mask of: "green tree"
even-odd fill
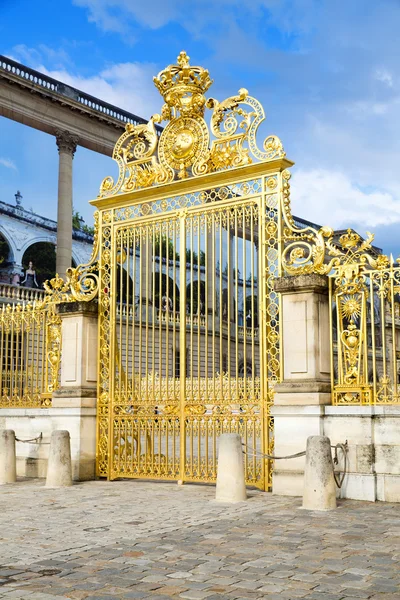
[[[10,249],[8,244],[6,240],[0,235],[0,264],[3,263],[7,263],[8,261]]]
[[[154,250],[154,256],[158,256],[158,257],[162,256],[162,258],[168,258],[168,260],[172,260],[179,261],[179,253],[175,251],[173,242],[170,238],[165,235],[157,235],[155,239]]]

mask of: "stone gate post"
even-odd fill
[[[278,278],[275,283],[275,290],[281,294],[282,306],[281,322],[283,346],[281,355],[283,363],[283,381],[275,387],[274,405],[272,411],[274,418],[275,442],[275,455],[284,456],[305,450],[307,438],[313,435],[323,435],[323,425],[324,405],[331,403],[330,375],[330,344],[328,282],[328,277],[314,274]],[[276,461],[273,478],[273,493],[287,495],[302,495],[305,458],[300,458]]]
[[[84,480],[93,479],[95,475],[96,437],[97,358],[98,330],[97,314],[98,310],[97,302],[78,302],[62,303],[57,306],[57,310],[62,320],[62,347],[60,388],[53,393],[53,408],[51,412],[53,429],[69,430],[71,438],[71,451],[73,480]]]

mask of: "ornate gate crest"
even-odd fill
[[[147,125],[127,125],[126,130],[116,144],[113,155],[119,166],[119,177],[115,184],[111,177],[105,178],[101,185],[100,198],[170,182],[177,178],[183,179],[250,164],[255,160],[262,161],[286,156],[281,141],[273,135],[264,140],[264,150],[259,149],[256,142],[256,135],[258,127],[265,117],[261,104],[249,95],[246,89],[240,89],[237,95],[220,102],[213,98],[206,100],[205,94],[213,82],[205,68],[189,65],[189,58],[185,52],[181,52],[177,60],[177,65],[170,65],[153,79],[165,102],[159,114],[154,115]],[[210,135],[208,126],[204,118],[206,109],[211,109],[211,132],[214,137],[210,146]],[[154,124],[167,121],[167,125],[159,137]]]

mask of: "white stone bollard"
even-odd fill
[[[46,483],[46,487],[64,487],[72,485],[72,470],[70,444],[70,435],[68,431],[61,430],[57,430],[52,432],[49,452]]]
[[[15,432],[12,430],[0,430],[0,485],[16,482],[16,461],[15,438]]]
[[[245,501],[247,496],[246,491],[244,469],[242,446],[241,438],[239,434],[231,433],[229,434],[223,434],[219,437],[218,466],[216,488],[216,500],[222,502],[238,502]]]
[[[336,491],[330,441],[329,437],[319,436],[310,436],[307,440],[305,473],[304,474],[303,509],[324,511],[331,510],[336,508]]]

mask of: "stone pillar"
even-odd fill
[[[310,436],[307,441],[306,462],[304,477],[304,482],[303,503],[302,508],[310,510],[331,510],[336,508],[336,488],[335,484],[330,439],[324,436]]]
[[[48,463],[46,482],[46,487],[67,487],[72,485],[71,451],[70,442],[70,435],[69,431],[57,430],[52,432],[50,444]]]
[[[305,450],[308,436],[323,435],[323,425],[324,405],[331,404],[330,363],[330,337],[328,283],[328,277],[315,274],[278,278],[275,283],[275,290],[281,294],[282,306],[281,322],[283,345],[281,357],[283,361],[283,381],[275,387],[274,405],[271,411],[274,417],[275,439],[275,455],[280,456],[290,455]],[[302,496],[304,468],[304,457],[293,459],[281,460],[275,464],[273,480],[273,492],[277,494]]]
[[[57,227],[57,239],[56,270],[61,277],[65,278],[66,270],[71,267],[72,249],[72,194],[73,190],[72,179],[72,163],[74,154],[77,146],[78,138],[72,135],[67,131],[59,131],[56,136],[56,141],[59,152],[58,200]]]
[[[0,430],[0,485],[16,482],[16,464],[15,433],[13,430],[2,429],[4,430]]]
[[[82,302],[62,303],[57,306],[57,310],[62,319],[62,350],[60,388],[53,393],[53,411],[54,429],[61,429],[69,431],[71,436],[71,449],[73,476],[74,480],[94,479],[95,470],[96,435],[97,364],[98,324],[97,317],[98,307],[96,301]]]
[[[216,488],[216,500],[222,502],[241,502],[246,500],[247,496],[246,491],[242,441],[240,435],[235,433],[227,433],[220,436],[218,440],[219,447],[218,452],[218,466]]]

